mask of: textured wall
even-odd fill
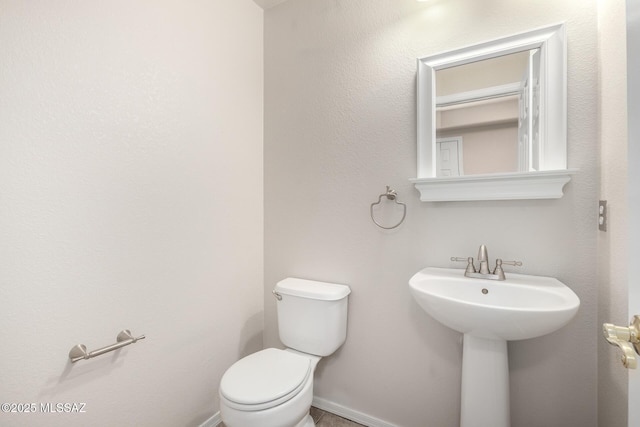
[[[265,12],[265,345],[278,345],[274,299],[267,293],[282,277],[293,276],[344,283],[351,285],[349,330],[346,344],[336,353],[319,364],[315,395],[404,427],[454,427],[459,425],[461,336],[428,317],[411,298],[406,285],[410,276],[425,266],[451,266],[448,257],[474,255],[480,243],[488,245],[490,256],[522,260],[524,273],[555,276],[572,288],[582,300],[581,309],[572,323],[555,333],[538,339],[509,343],[513,425],[518,427],[565,426],[594,427],[597,422],[597,232],[594,209],[598,196],[597,21],[595,0],[513,2],[506,0],[433,0],[424,4],[409,0],[291,0]],[[566,187],[563,199],[542,201],[422,203],[408,179],[416,176],[415,58],[561,21],[566,21],[568,42],[568,130],[570,167],[580,170]],[[408,205],[407,221],[395,231],[377,229],[369,217],[369,206],[387,186],[391,185]]]
[[[0,0],[0,241],[0,401],[17,403],[86,402],[84,414],[0,414],[1,426],[196,426],[218,410],[217,389],[221,373],[238,357],[262,347],[262,177],[263,11],[251,0],[188,1],[42,1]],[[70,365],[67,355],[72,346],[82,342],[91,350],[113,343],[119,330],[127,328],[148,338],[112,354]]]
[[[625,2],[598,1],[598,17],[600,32],[599,49],[600,81],[600,95],[601,183],[600,197],[608,202],[608,219],[607,232],[600,232],[598,237],[599,281],[599,324],[607,322],[626,326],[629,321],[627,306],[628,231],[627,182],[627,165],[626,62],[626,41]],[[627,370],[622,367],[618,350],[610,346],[603,338],[599,338],[598,357],[598,388],[599,394],[598,425],[609,427],[628,427],[628,413]]]

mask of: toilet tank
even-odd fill
[[[348,296],[351,289],[346,285],[322,282],[296,278],[286,278],[276,284],[274,291],[277,298],[277,314],[280,340],[288,347],[301,352],[321,356],[326,356],[331,354],[343,344],[346,338]]]

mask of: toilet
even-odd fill
[[[279,336],[286,349],[268,348],[245,357],[232,365],[223,375],[219,389],[221,418],[226,427],[315,427],[309,412],[313,397],[313,379],[315,369],[320,359],[333,353],[345,342],[347,327],[347,306],[350,289],[347,285],[320,282],[296,278],[287,278],[277,283],[273,291],[276,298]]]

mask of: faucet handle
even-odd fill
[[[505,276],[504,271],[502,267],[503,264],[508,265],[518,266],[522,266],[522,262],[518,261],[504,261],[500,258],[496,259],[496,266],[493,272],[493,274],[498,276],[500,278],[497,280],[505,280]]]
[[[467,262],[467,266],[465,272],[465,274],[470,273],[475,273],[476,271],[474,264],[474,262],[473,257],[461,258],[463,257],[451,257],[450,259],[451,261],[460,262]]]
[[[516,266],[521,266],[524,264],[520,261],[504,261],[501,259],[497,259],[496,262],[497,265],[499,260],[500,264]]]

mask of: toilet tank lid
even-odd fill
[[[351,291],[348,285],[323,282],[297,278],[285,278],[276,284],[275,289],[277,293],[305,298],[330,301],[343,299],[349,295]]]

